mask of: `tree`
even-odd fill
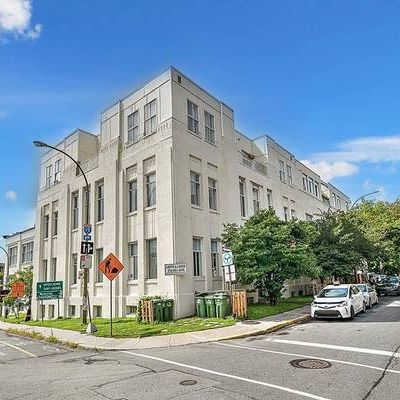
[[[241,228],[234,224],[225,225],[222,240],[225,245],[233,250],[238,281],[244,284],[251,284],[258,288],[266,289],[271,304],[276,304],[277,300],[281,295],[285,280],[297,278],[301,276],[318,276],[315,257],[311,248],[310,243],[316,233],[314,227],[309,223],[295,220],[287,222],[280,220],[275,214],[273,210],[263,210],[253,215]]]
[[[317,262],[321,269],[321,277],[333,277],[333,279],[343,278],[345,279],[352,275],[354,271],[360,268],[363,262],[372,260],[376,253],[373,244],[365,235],[359,226],[359,222],[354,214],[339,211],[335,212],[328,211],[321,214],[320,218],[314,222],[317,232],[313,245],[313,249],[317,259]]]

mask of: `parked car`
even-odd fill
[[[338,285],[329,285],[322,289],[311,304],[311,317],[316,319],[319,318],[330,318],[353,319],[360,312],[366,312],[366,306],[362,292],[356,285],[350,284],[340,284]]]
[[[366,303],[367,308],[371,308],[373,305],[378,304],[378,295],[375,289],[370,285],[365,283],[366,284],[358,284],[356,285],[362,292],[364,299],[365,305]]]
[[[375,289],[379,297],[386,294],[386,286],[388,282],[388,280],[387,278],[383,278],[376,282]]]
[[[388,278],[386,286],[386,290],[385,294],[388,295],[400,295],[400,281],[398,277],[396,276],[392,276]]]

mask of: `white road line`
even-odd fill
[[[394,301],[386,305],[386,307],[400,307],[400,301]]]
[[[387,356],[391,357],[400,358],[400,353],[394,353],[390,351],[371,349],[354,347],[333,345],[327,344],[307,342],[290,340],[268,338],[264,340],[273,343],[279,343],[292,345],[312,347],[330,349],[335,349],[333,350],[352,352],[370,354]]]
[[[12,348],[19,351],[24,353],[32,357],[36,357],[38,356],[34,354],[21,348],[11,344],[1,341],[0,342],[0,343],[4,345]]]
[[[215,375],[246,382],[276,389],[305,397],[316,400],[330,400],[326,398],[308,393],[285,387],[251,379],[247,378],[220,372],[177,362],[157,357],[128,351],[120,351],[123,353],[129,354],[135,356],[149,359],[169,364],[203,372],[210,374]]]
[[[277,351],[270,350],[247,346],[229,344],[225,343],[218,342],[214,342],[210,344],[216,345],[236,348],[249,350],[262,352],[274,354],[284,355],[292,357],[310,358],[315,359],[322,360],[334,363],[338,363],[343,364],[360,367],[372,369],[381,371],[385,371],[384,368],[363,364],[339,360],[335,359],[331,359],[323,357],[308,355],[293,353],[289,353]],[[385,372],[397,374],[400,374],[400,370],[393,370],[389,369]]]

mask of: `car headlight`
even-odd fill
[[[342,307],[346,307],[348,305],[348,301],[342,301],[344,302],[340,303],[341,308]]]

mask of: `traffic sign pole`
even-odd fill
[[[111,279],[110,281],[110,337],[112,337],[112,285],[113,281]]]

